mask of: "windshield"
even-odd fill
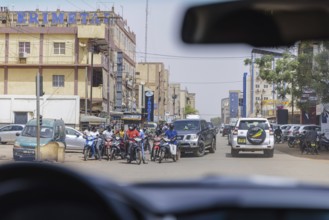
[[[200,128],[200,121],[191,121],[188,120],[184,121],[178,121],[174,122],[175,129],[179,131],[188,130],[199,130]]]
[[[328,169],[329,153],[328,147],[318,145],[318,151],[302,152],[294,141],[295,130],[305,124],[319,125],[321,132],[329,139],[329,42],[324,40],[310,41],[299,41],[290,46],[261,47],[244,44],[190,44],[182,42],[182,25],[185,12],[191,6],[219,1],[183,0],[146,0],[142,1],[124,0],[113,1],[73,0],[44,1],[38,0],[21,1],[3,0],[1,7],[6,5],[6,12],[1,11],[0,34],[0,125],[19,124],[27,125],[27,121],[38,118],[37,111],[42,117],[45,124],[45,118],[63,120],[65,124],[83,133],[102,138],[105,130],[119,137],[122,145],[126,148],[125,137],[143,134],[149,139],[143,152],[147,163],[135,166],[127,162],[127,155],[123,154],[112,160],[99,161],[99,157],[107,158],[105,154],[85,155],[84,147],[87,143],[82,135],[65,135],[65,127],[52,128],[41,126],[40,138],[54,138],[65,146],[65,161],[61,165],[80,171],[123,182],[143,182],[151,180],[161,181],[204,177],[209,175],[222,176],[276,176],[329,185]],[[152,149],[160,138],[168,134],[172,137],[177,136],[172,144],[177,144],[179,159],[174,162],[171,158],[160,162],[152,154]],[[15,162],[13,152],[21,146],[15,146],[16,130],[8,140],[1,136],[1,149],[5,147],[7,160],[1,160],[0,163]],[[269,123],[287,126],[282,132],[282,139],[278,141],[270,131],[263,135],[257,128],[269,129]],[[40,112],[36,106],[36,73],[42,75],[43,85],[40,94]],[[36,137],[36,126],[26,126],[21,137]],[[261,30],[253,29],[255,36],[263,36]],[[211,122],[215,128],[222,127],[222,129],[210,129],[206,122]],[[233,39],[237,27],[231,27]],[[97,147],[105,146],[105,142],[99,141]],[[243,117],[257,120],[244,120],[237,124]],[[190,26],[198,27],[197,21]],[[223,34],[219,28],[215,33]],[[202,29],[209,28],[205,23]]]
[[[37,135],[37,127],[35,126],[25,126],[25,127],[22,132],[21,136],[30,137],[36,137]],[[40,129],[40,137],[43,138],[52,138],[53,136],[53,129],[51,127],[47,127],[41,126]]]
[[[241,120],[239,124],[239,130],[247,130],[253,127],[262,127],[260,128],[268,130],[269,128],[268,123],[266,121],[252,120],[254,121],[250,120],[246,120],[246,121]]]

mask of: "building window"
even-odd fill
[[[54,43],[54,54],[65,54],[65,43]]]
[[[256,100],[260,100],[260,97],[256,97]]]
[[[268,88],[268,85],[264,85],[264,88]]]
[[[256,84],[255,87],[256,88],[260,88],[260,85]]]
[[[30,42],[19,42],[19,55],[20,57],[24,57],[26,54],[30,54]]]
[[[268,100],[268,97],[265,97],[262,99],[267,100]]]
[[[53,87],[64,87],[64,75],[53,75]]]

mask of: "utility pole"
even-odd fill
[[[161,71],[159,71],[159,75],[158,86],[158,122],[160,122],[160,90],[161,86],[160,81],[161,83],[160,78]]]
[[[108,69],[107,86],[107,112],[109,118],[110,116],[110,79],[112,67],[111,64],[111,38],[110,21],[111,17],[109,17],[108,22]]]
[[[91,74],[90,78],[91,76],[90,81],[90,115],[92,115],[92,103],[93,99],[92,95],[93,83],[93,58],[94,50],[95,44],[94,46],[94,41],[92,42],[91,51]]]
[[[39,161],[40,161],[40,127],[40,91],[40,74],[38,71],[36,79],[36,113],[37,117],[36,134],[36,143],[37,141],[36,150],[36,160]]]
[[[148,38],[147,40],[148,28],[148,0],[146,0],[146,14],[145,29],[145,43],[144,56],[144,60],[145,58],[144,62],[147,62],[147,42]]]

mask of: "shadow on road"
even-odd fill
[[[265,154],[259,153],[248,153],[242,152],[244,153],[238,153],[240,154],[236,157],[232,157],[231,153],[226,153],[226,157],[229,158],[267,158],[267,159],[269,158],[264,155]]]

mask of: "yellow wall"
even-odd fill
[[[38,34],[10,34],[9,37],[9,52],[8,63],[20,63],[18,62],[19,54],[19,42],[30,42],[30,52],[27,56],[26,62],[29,64],[38,64],[39,62],[39,51],[40,35]]]
[[[44,46],[43,50],[44,56],[43,60],[44,64],[74,64],[75,56],[74,57],[75,51],[75,35],[71,34],[60,35],[58,34],[54,34],[50,35],[45,35],[44,38]],[[54,43],[56,42],[61,43],[65,43],[65,53],[64,55],[60,55],[54,54]]]
[[[38,70],[36,69],[9,69],[8,72],[8,94],[11,95],[35,95],[35,87],[36,89],[35,82],[35,77]]]
[[[0,94],[3,95],[4,93],[4,69],[0,69]]]
[[[44,69],[43,72],[43,83],[44,91],[46,95],[74,95],[74,69]],[[53,87],[53,75],[64,75],[64,87]]]
[[[0,63],[4,63],[5,59],[5,34],[0,34],[0,52],[1,50],[0,57]]]

